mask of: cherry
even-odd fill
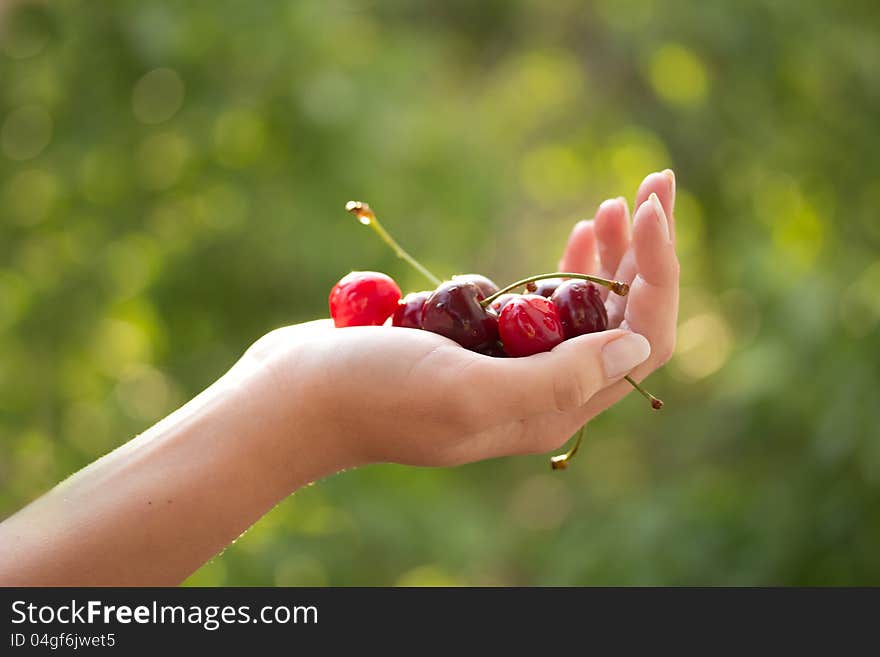
[[[553,293],[563,282],[563,278],[549,278],[540,280],[534,282],[535,289],[532,292],[543,297],[550,298]]]
[[[451,280],[458,282],[473,282],[479,289],[484,297],[488,297],[499,291],[499,287],[490,279],[480,274],[461,274],[457,275],[453,275]]]
[[[551,299],[558,311],[566,339],[580,335],[605,330],[608,323],[607,314],[604,303],[596,286],[586,281],[574,279],[570,279],[561,283],[552,294]]]
[[[520,357],[548,351],[564,340],[563,328],[557,311],[553,303],[544,297],[538,295],[526,294],[513,299],[503,308],[499,320],[499,331],[505,352],[511,356]]]
[[[395,310],[401,297],[401,291],[393,279],[383,273],[366,271],[368,272],[350,272],[334,285],[329,296],[330,313],[336,327],[382,325]]]
[[[515,298],[520,295],[508,293],[499,296],[493,301],[488,305],[495,313],[500,315],[501,312],[506,305]]]
[[[392,316],[392,325],[399,327],[421,329],[421,314],[425,302],[432,293],[429,291],[422,291],[407,294],[399,303]]]
[[[490,351],[498,339],[498,319],[479,304],[485,297],[474,282],[448,281],[440,284],[425,302],[421,316],[421,328],[444,336],[471,350],[482,352]]]

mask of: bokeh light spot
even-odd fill
[[[153,367],[142,363],[134,363],[126,367],[115,390],[116,397],[126,414],[133,419],[145,422],[156,421],[173,410],[171,406],[175,396],[172,391],[173,385],[167,376]]]
[[[558,202],[572,199],[582,195],[587,176],[586,166],[582,159],[570,148],[560,145],[544,145],[524,155],[520,168],[520,175],[523,186],[534,200],[542,204],[549,205]]]
[[[638,127],[629,127],[615,133],[610,139],[606,151],[606,158],[616,179],[614,187],[629,193],[638,188],[646,172],[662,170],[670,165],[670,158],[666,147],[660,138],[652,132]]]
[[[231,229],[242,225],[246,220],[249,206],[247,197],[236,187],[230,184],[214,184],[202,194],[206,205],[205,212],[205,220],[208,225],[219,230]]]
[[[542,474],[526,479],[513,490],[509,505],[509,513],[514,522],[524,528],[532,530],[543,530],[554,529],[560,526],[572,508],[571,491],[558,476]]]
[[[109,279],[113,284],[115,295],[119,298],[127,298],[142,292],[158,273],[161,267],[159,248],[154,239],[143,234],[133,234],[109,244],[103,254],[105,267]]]
[[[148,190],[157,191],[167,189],[179,181],[185,167],[191,156],[191,149],[190,142],[179,134],[171,132],[166,132],[149,136],[141,144],[138,150],[137,162],[142,186]]]
[[[487,122],[488,129],[508,143],[536,126],[551,120],[550,117],[557,116],[567,108],[572,108],[586,83],[584,69],[575,57],[564,51],[546,50],[526,53],[504,62],[484,92],[481,111]],[[516,112],[508,111],[515,106]]]
[[[663,46],[652,54],[649,66],[649,80],[654,91],[663,100],[672,105],[684,107],[694,107],[703,103],[708,95],[709,79],[705,66],[697,54],[683,45],[671,43]]]
[[[128,176],[130,172],[129,160],[122,153],[115,150],[104,148],[98,148],[90,150],[80,164],[78,172],[80,193],[90,202],[100,205],[111,205],[120,199],[128,190],[130,183]]]
[[[224,165],[235,168],[248,166],[256,161],[263,154],[267,140],[267,129],[261,117],[255,112],[245,109],[229,110],[220,115],[214,125],[213,136],[217,158]]]
[[[0,330],[11,325],[23,316],[31,300],[31,289],[26,278],[14,270],[0,270]]]
[[[715,313],[708,312],[688,319],[679,328],[676,352],[670,364],[674,373],[679,375],[684,381],[695,381],[707,377],[721,369],[728,358],[732,347],[732,338],[728,326],[721,316]]]
[[[25,160],[35,157],[41,153],[51,141],[53,129],[53,122],[51,117],[43,107],[36,105],[26,105],[11,112],[6,118],[2,127],[2,149],[5,155],[13,160]]]
[[[149,362],[153,353],[149,329],[137,322],[111,318],[106,318],[100,325],[94,336],[93,347],[94,357],[104,373],[111,376],[116,375],[132,362]]]
[[[299,85],[296,89],[300,96],[303,109],[313,122],[324,125],[339,124],[354,114],[357,108],[357,90],[351,80],[347,77],[337,73],[325,73],[312,80],[300,90]]]
[[[787,256],[787,263],[802,269],[810,267],[814,262],[822,246],[824,239],[824,227],[812,206],[805,202],[798,207],[789,208],[789,211],[777,217],[777,221],[773,228],[773,236],[774,242],[780,251]]]
[[[176,114],[183,104],[185,89],[184,84],[177,72],[169,68],[158,68],[147,73],[138,80],[133,89],[132,98],[132,110],[138,121],[147,124],[157,124],[168,120]]]
[[[44,221],[55,205],[60,192],[60,184],[56,176],[46,171],[39,169],[30,169],[18,173],[10,178],[4,187],[3,199],[4,203],[4,215],[19,225],[31,226]]]
[[[54,31],[54,27],[51,16],[46,8],[37,3],[18,3],[17,7],[5,7],[0,11],[9,12],[0,19],[0,49],[13,59],[23,59],[36,56],[42,52],[48,44]]]
[[[462,586],[465,584],[453,575],[435,565],[425,565],[411,569],[400,576],[395,585],[401,587],[445,587]]]

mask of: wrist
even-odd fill
[[[329,396],[322,393],[323,386],[320,370],[310,363],[307,341],[294,340],[286,333],[280,341],[270,333],[265,339],[271,343],[268,349],[253,349],[223,377],[212,386],[224,400],[221,406],[222,423],[230,427],[237,427],[241,440],[230,437],[239,457],[253,468],[252,476],[270,478],[279,492],[280,499],[302,486],[343,469],[357,465],[343,443],[326,408]]]

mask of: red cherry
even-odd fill
[[[452,280],[456,282],[470,282],[475,284],[483,295],[483,299],[499,291],[499,287],[490,279],[480,274],[460,274],[452,276]]]
[[[519,295],[511,293],[501,295],[491,302],[489,306],[496,314],[500,314],[504,307],[511,301]]]
[[[399,303],[392,316],[392,325],[399,327],[421,329],[421,314],[425,302],[432,293],[429,291],[422,291],[407,294]]]
[[[607,313],[597,287],[587,281],[575,279],[569,279],[562,283],[551,296],[551,300],[556,306],[566,339],[588,333],[606,330],[608,322]]]
[[[402,293],[394,280],[385,274],[377,272],[351,272],[345,276],[332,288],[329,298],[330,313],[336,327],[382,325],[395,310]]]
[[[564,340],[563,329],[556,309],[552,302],[542,296],[527,294],[511,300],[502,310],[499,321],[499,332],[506,354],[515,357],[520,357],[548,351]]]
[[[498,321],[496,317],[481,306],[479,302],[485,297],[474,282],[447,281],[441,284],[425,302],[421,317],[422,329],[437,333],[453,340],[468,349],[484,353],[491,350],[498,339]]]

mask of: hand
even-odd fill
[[[585,422],[631,390],[622,377],[630,372],[641,379],[667,359],[674,342],[678,270],[673,248],[647,195],[657,190],[672,215],[673,184],[666,174],[651,174],[639,190],[640,203],[631,237],[625,205],[615,201],[603,204],[594,222],[581,222],[575,229],[563,260],[564,268],[595,272],[596,246],[601,256],[601,267],[633,285],[627,303],[620,306],[608,299],[616,328],[566,341],[550,352],[519,359],[497,359],[467,351],[448,339],[426,331],[388,327],[353,327],[337,330],[328,319],[277,329],[257,342],[231,371],[261,369],[273,378],[278,408],[287,410],[300,427],[303,414],[308,415],[313,447],[339,453],[339,468],[370,462],[388,461],[418,465],[451,465],[505,455],[544,452],[558,448]]]

